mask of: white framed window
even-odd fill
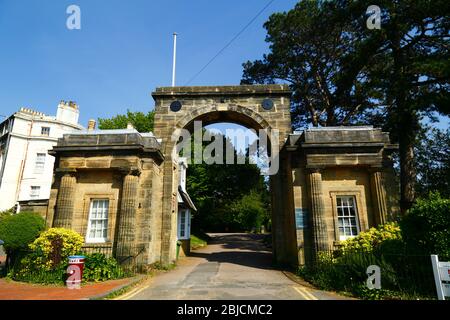
[[[30,199],[39,199],[40,193],[40,186],[31,186],[30,195]]]
[[[49,136],[50,134],[50,127],[41,127],[41,135],[44,136]]]
[[[107,241],[108,233],[108,225],[109,203],[109,199],[94,199],[91,200],[89,216],[88,227],[86,235],[86,243],[103,243]]]
[[[336,196],[337,206],[337,214],[338,220],[339,236],[340,240],[345,240],[356,236],[360,233],[357,216],[358,216],[356,204],[356,200],[354,196]]]
[[[45,153],[37,153],[36,157],[35,166],[35,173],[41,173],[44,171],[46,155]]]
[[[185,209],[180,209],[178,213],[178,239],[183,240],[189,239],[190,237],[190,223],[191,215],[189,210]]]

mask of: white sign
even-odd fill
[[[441,281],[449,281],[450,283],[450,262],[439,262],[439,266],[440,276]]]
[[[438,298],[440,300],[445,300],[445,296],[450,297],[450,262],[439,262],[437,255],[431,255],[432,264],[436,287]]]

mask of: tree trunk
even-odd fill
[[[407,210],[412,206],[415,198],[415,188],[416,172],[414,164],[414,146],[416,133],[414,128],[415,118],[415,114],[407,114],[406,112],[402,114],[399,124],[399,147],[400,169],[400,186],[401,196],[400,207],[402,215],[406,214]]]

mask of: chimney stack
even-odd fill
[[[127,128],[128,130],[133,129],[134,129],[134,127],[132,123],[128,122],[127,124]]]
[[[92,119],[90,119],[88,123],[88,131],[92,131],[96,129],[96,120]]]

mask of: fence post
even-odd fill
[[[438,256],[436,255],[431,255],[431,259],[432,263],[433,271],[435,282],[437,293],[438,299],[441,300],[445,300],[442,284],[440,277],[439,268],[439,263]]]

